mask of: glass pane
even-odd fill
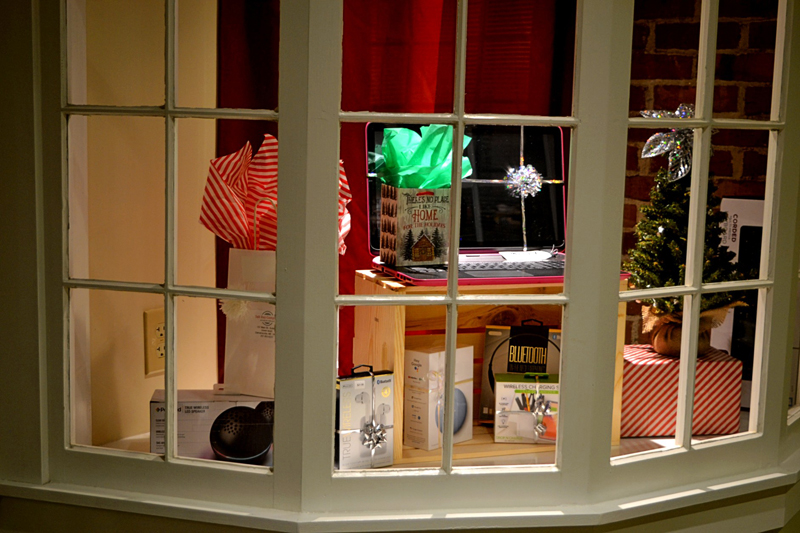
[[[334,437],[336,450],[335,468],[343,470],[391,466],[398,468],[437,467],[441,465],[442,444],[441,425],[444,406],[444,356],[445,308],[441,306],[360,306],[340,309],[340,338],[349,319],[355,332],[349,336],[349,350],[340,347],[338,367],[337,433]],[[369,444],[381,444],[372,453]],[[472,363],[470,359],[468,375],[472,379]],[[471,393],[464,399],[473,401]],[[464,435],[471,426],[464,426]]]
[[[70,273],[71,277],[158,283],[164,282],[164,204],[165,176],[164,120],[160,118],[101,116],[84,117],[70,116],[69,123],[69,204]]]
[[[228,257],[230,247],[254,249],[257,234],[259,249],[275,249],[276,242],[275,223],[275,212],[269,199],[277,200],[277,140],[277,123],[267,121],[179,119],[177,123],[178,139],[177,206],[177,282],[182,285],[224,288],[228,286]],[[236,171],[246,168],[248,188],[242,192],[230,185],[236,182]],[[253,224],[256,204],[259,214],[258,228]],[[209,163],[215,159],[213,174]],[[235,197],[240,201],[226,201]]]
[[[758,119],[768,119],[770,113],[778,1],[764,1],[762,2],[720,2],[715,79],[714,115],[720,117]]]
[[[682,103],[693,104],[695,100],[696,76],[699,36],[700,4],[692,1],[676,2],[655,2],[648,0],[635,0],[630,99],[630,116],[639,116],[640,111],[655,109],[673,111]]]
[[[67,2],[69,103],[77,104],[132,105],[162,106],[165,101],[164,67],[165,19],[164,0],[143,0],[139,2],[130,2],[123,0],[85,0]]]
[[[669,130],[629,129],[622,245],[622,269],[631,274],[629,282],[630,288],[643,289],[683,285],[685,272],[686,236],[688,229],[689,195],[689,176],[676,180],[670,178],[667,157],[660,156],[652,158],[641,157],[648,140],[658,135],[670,134]],[[670,300],[662,299],[657,304],[667,306],[668,313],[673,305]],[[653,301],[644,301],[648,305],[653,305]]]
[[[765,185],[766,180],[769,132],[748,130],[720,130],[712,136],[712,152],[710,166],[709,196],[707,206],[705,236],[706,258],[704,266],[703,279],[705,283],[742,279],[758,279],[760,268]]]
[[[478,0],[469,2],[467,33],[466,94],[465,106],[467,113],[491,113],[562,116],[571,115],[576,14],[576,2],[548,0],[533,2],[491,2],[487,0]]]
[[[467,126],[462,163],[462,187],[460,245],[461,256],[460,285],[520,285],[562,282],[565,233],[565,165],[571,130],[555,127]],[[446,264],[450,238],[449,205],[452,151],[441,152],[436,161],[422,169],[413,169],[413,161],[399,160],[386,164],[383,154],[400,152],[416,153],[428,144],[449,143],[452,130],[439,126],[371,124],[343,124],[341,156],[352,198],[346,207],[350,215],[350,230],[345,239],[346,251],[339,258],[340,294],[353,294],[357,271],[373,269],[413,290],[444,290],[447,274]],[[518,168],[522,152],[525,165],[535,165],[542,189],[534,191],[519,181],[512,191],[506,178],[511,168]],[[426,178],[412,182],[409,176],[411,169],[414,177]],[[398,189],[389,188],[386,184],[401,185]],[[522,231],[524,216],[526,232]]]
[[[460,306],[458,344],[471,348],[474,361],[472,378],[473,398],[472,421],[475,425],[471,439],[455,444],[453,459],[457,466],[554,464],[559,410],[560,356],[562,307],[553,305],[531,306],[486,306]],[[463,381],[459,381],[459,359],[457,354],[456,389],[467,392]],[[458,394],[456,394],[456,415],[458,415]]]
[[[215,16],[216,27],[212,31],[216,36],[216,49],[208,50],[208,43],[204,44],[202,57],[206,60],[202,68],[205,78],[202,86],[207,87],[207,76],[216,71],[216,106],[225,108],[276,109],[278,100],[279,23],[280,17],[279,0],[267,0],[256,2],[220,2],[216,13],[209,13],[207,17]],[[199,105],[203,106],[214,105],[209,94],[204,94],[202,100],[192,94],[196,89],[189,87],[179,89],[179,105]],[[197,68],[194,64],[199,58],[189,49],[185,55],[179,55],[178,71],[181,76],[189,69],[189,74]],[[200,22],[204,30],[213,22],[206,18]],[[184,1],[178,6],[188,5],[193,6],[193,2]],[[212,62],[216,60],[216,65],[207,61],[210,53]],[[185,57],[183,68],[179,61]],[[181,17],[178,23],[184,23]]]
[[[177,0],[177,23],[176,34],[177,44],[176,73],[176,104],[182,107],[215,107],[217,99],[217,29],[217,2],[213,0]]]
[[[252,302],[223,300],[223,308],[229,311],[237,306],[245,312],[242,316],[229,314],[228,335],[225,339],[225,357],[218,356],[217,313],[218,301],[214,299],[178,297],[176,301],[177,325],[178,405],[178,456],[237,463],[271,466],[274,411],[274,337],[261,335],[274,331],[274,306]],[[240,379],[244,371],[254,380],[243,383]],[[216,385],[220,380],[225,379],[225,386]],[[245,394],[235,394],[237,388]],[[229,377],[222,377],[226,369]],[[270,311],[265,314],[262,307]]]
[[[618,457],[653,450],[676,447],[674,436],[676,428],[678,397],[678,379],[680,359],[679,350],[670,352],[661,345],[660,327],[654,325],[652,320],[648,320],[646,326],[648,343],[644,343],[642,338],[624,346],[621,368],[618,362],[616,383],[621,383],[621,394],[615,391],[615,398],[620,394],[619,437],[618,443],[612,441],[611,457]],[[614,422],[618,421],[615,412]]]
[[[365,0],[346,0],[344,4],[343,48],[342,109],[348,111],[415,112],[420,113],[433,112],[446,113],[453,111],[456,19],[456,0],[416,0],[409,2],[396,2]]]
[[[155,294],[78,289],[71,289],[70,294],[70,366],[72,422],[72,440],[74,444],[98,446],[132,451],[164,454],[164,448],[156,446],[155,413],[151,401],[158,390],[163,390],[165,350],[164,339],[163,296]]]
[[[800,405],[800,399],[798,399],[798,390],[800,383],[800,305],[795,307],[794,328],[794,335],[792,353],[792,364],[790,378],[789,407]],[[800,286],[797,291],[797,304],[800,304]]]
[[[761,349],[755,345],[759,290],[704,294],[701,303],[700,328],[699,330],[692,435],[700,440],[713,436],[734,434],[756,429],[749,426],[751,409],[756,410],[758,399],[753,393],[753,382],[761,373],[755,369],[761,365]],[[734,303],[720,306],[719,301]]]

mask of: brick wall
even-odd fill
[[[630,114],[637,117],[641,109],[656,109],[675,110],[680,103],[695,102],[701,0],[637,0],[635,6],[630,97]],[[715,117],[730,118],[765,119],[769,118],[776,29],[777,0],[722,0],[720,4],[716,62],[713,113]],[[721,197],[740,197],[763,198],[766,165],[768,133],[761,131],[741,131],[723,130],[713,134],[710,170]],[[624,211],[623,256],[635,241],[633,229],[640,215],[639,207],[647,203],[656,172],[667,164],[665,156],[643,160],[640,156],[645,140],[658,130],[633,129],[629,131],[627,162],[626,197]],[[641,333],[640,305],[631,302],[628,307],[628,326],[626,330],[626,342],[647,342],[649,338]]]

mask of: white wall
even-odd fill
[[[71,214],[85,213],[85,217],[72,217],[71,254],[84,258],[89,278],[156,283],[164,283],[164,250],[165,124],[163,119],[102,116],[85,119],[85,146],[77,128],[81,121],[71,125],[71,154],[85,156],[85,175],[74,175],[75,183],[86,182],[82,195],[72,195]],[[143,311],[164,306],[161,296],[110,291],[91,291],[88,298],[73,300],[73,320],[84,322],[86,343],[75,346],[74,369],[85,361],[90,369],[75,396],[87,396],[91,407],[91,444],[100,445],[149,431],[149,400],[154,389],[163,387],[163,374],[145,378],[144,361]],[[70,6],[86,9],[84,42],[85,64],[85,95],[72,93],[75,103],[161,106],[164,102],[164,3],[160,0],[75,0]],[[178,283],[214,286],[214,237],[197,222],[209,159],[214,156],[215,134],[214,121],[179,120],[177,195]],[[179,105],[214,107],[216,98],[216,2],[196,0],[179,4],[178,35],[178,67]],[[214,300],[181,300],[178,307],[178,331],[179,388],[209,388],[216,382],[216,333]],[[75,435],[89,434],[80,426]]]

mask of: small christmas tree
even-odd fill
[[[655,185],[650,194],[651,205],[640,208],[645,218],[636,224],[635,233],[637,242],[634,248],[628,251],[629,259],[622,267],[631,274],[630,284],[638,289],[682,285],[685,279],[689,202],[689,179],[674,180],[666,169],[662,169],[657,173]],[[741,275],[731,261],[735,254],[721,245],[722,225],[728,214],[719,210],[721,199],[715,194],[716,188],[713,181],[709,179],[705,232],[702,279],[704,283],[720,282],[741,279]],[[650,308],[650,313],[658,317],[682,312],[683,297],[673,298],[643,299],[642,303]],[[707,294],[701,299],[701,311],[720,308],[731,305],[740,299],[738,294],[727,292]]]

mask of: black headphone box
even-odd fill
[[[482,424],[494,424],[495,396],[495,374],[516,373],[522,374],[530,372],[553,374],[559,374],[561,330],[537,325],[508,326],[500,325],[487,325],[486,328],[480,396],[481,397],[478,420]]]

